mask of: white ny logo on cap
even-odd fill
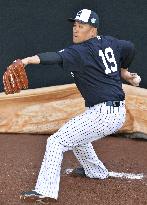
[[[86,23],[87,23],[89,19],[91,14],[91,10],[86,9],[82,9],[84,10],[79,11],[76,16],[75,20],[80,20]]]

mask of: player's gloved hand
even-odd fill
[[[28,87],[28,80],[25,69],[25,64],[24,66],[23,62],[19,59],[15,61],[10,65],[8,66],[6,71],[5,72],[3,76],[3,80],[4,90],[6,94],[12,94],[20,92],[23,89],[27,89]]]
[[[130,73],[131,77],[129,78],[129,82],[134,86],[139,86],[139,85],[141,81],[141,77],[136,73]]]

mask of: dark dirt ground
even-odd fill
[[[33,203],[25,203],[20,201],[19,196],[20,192],[30,190],[34,187],[46,146],[47,135],[13,134],[0,134],[0,143],[1,147],[0,152],[0,205],[33,205]],[[71,151],[64,154],[64,158],[62,166],[62,173],[60,187],[59,198],[56,203],[51,203],[49,204],[64,205],[147,205],[147,182],[146,178],[142,180],[133,180],[117,178],[111,178],[103,180],[100,180],[84,178],[79,177],[75,178],[63,173],[66,168],[73,168],[77,166],[78,162]],[[111,137],[113,136],[104,138],[93,143],[95,149],[99,157],[104,163],[110,171],[133,173],[143,173],[147,176],[147,141],[139,139],[130,139],[119,137]]]

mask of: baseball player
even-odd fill
[[[131,73],[127,70],[133,59],[135,51],[134,46],[130,41],[120,40],[110,36],[99,35],[99,16],[94,12],[87,9],[83,9],[77,13],[75,17],[67,20],[73,22],[73,45],[70,46],[60,51],[42,53],[22,59],[23,64],[26,66],[29,64],[59,64],[61,68],[68,72],[71,72],[76,85],[85,101],[85,112],[73,118],[54,134],[47,139],[46,150],[37,181],[35,187],[32,191],[23,192],[20,196],[22,200],[31,201],[38,201],[47,203],[52,199],[57,200],[59,189],[61,164],[63,158],[63,154],[65,151],[72,150],[77,159],[79,160],[81,167],[74,170],[73,173],[79,175],[99,179],[105,179],[109,177],[109,173],[107,169],[96,154],[91,143],[96,140],[116,132],[121,128],[125,121],[126,110],[125,109],[125,95],[122,89],[122,78],[134,86],[138,86],[141,79],[136,73]]]

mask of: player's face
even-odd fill
[[[73,27],[73,43],[80,43],[85,41],[93,37],[94,37],[94,32],[93,34],[94,28],[88,24],[85,24],[75,21]]]

